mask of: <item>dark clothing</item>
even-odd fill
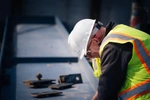
[[[133,48],[131,43],[121,44],[114,43],[110,43],[106,45],[101,55],[101,61],[102,73],[99,80],[98,89],[98,100],[117,100],[117,95],[121,88],[125,80],[126,76],[127,68],[129,60],[130,61],[132,54],[132,48]],[[112,28],[109,28],[109,32],[111,29]]]
[[[101,56],[101,59],[102,73],[99,80],[98,95],[99,100],[117,100],[117,95],[123,84],[126,76],[126,73],[129,60],[130,61],[132,53],[132,45],[131,43],[123,44],[109,43],[104,49]],[[113,99],[114,98],[116,99]]]
[[[109,22],[106,26],[106,31],[105,35],[107,35],[111,29],[112,30],[116,25],[117,24],[113,22]]]

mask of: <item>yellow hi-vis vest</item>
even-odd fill
[[[129,42],[133,44],[132,56],[130,62],[129,60],[127,71],[126,78],[125,82],[120,91],[118,94],[118,100],[150,100],[150,35],[146,34],[146,33],[133,28],[129,27],[125,25],[119,24],[121,25],[118,25],[108,33],[108,34],[104,39],[100,47],[100,54],[102,53],[104,46],[111,42],[123,44]],[[113,85],[113,82],[112,83]]]
[[[101,74],[101,63],[100,58],[92,58],[92,66],[94,71],[93,72],[94,76],[97,78],[99,78]]]

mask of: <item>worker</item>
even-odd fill
[[[102,73],[98,76],[99,80],[97,90],[92,99],[93,100],[150,100],[150,44],[149,46],[150,41],[150,37],[147,33],[123,24],[117,24],[113,22],[109,22],[105,27],[101,22],[94,19],[83,19],[76,23],[76,24],[71,32],[68,37],[68,43],[73,50],[78,54],[81,59],[84,55],[89,58],[99,58],[101,67],[100,69]]]

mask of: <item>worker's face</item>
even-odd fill
[[[86,56],[89,58],[93,58],[100,57],[99,53],[100,45],[101,41],[103,40],[105,36],[106,28],[105,27],[101,27],[96,33],[96,34],[90,37],[90,40],[87,47],[87,52]]]
[[[99,54],[99,47],[100,47],[98,42],[93,39],[91,39],[89,43],[87,48],[87,52],[86,56],[89,58],[95,58],[100,57]]]

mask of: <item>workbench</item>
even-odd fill
[[[63,94],[62,96],[58,96],[52,97],[42,98],[42,100],[91,100],[97,89],[98,80],[93,76],[93,71],[88,61],[84,58],[80,60],[67,44],[67,39],[69,34],[65,27],[57,16],[50,16],[46,17],[42,16],[10,16],[6,19],[3,39],[1,55],[0,60],[0,72],[3,76],[7,76],[6,81],[1,87],[1,100],[36,100],[36,98],[30,97],[30,93],[46,91],[50,91],[52,88],[30,88],[26,86],[23,82],[25,80],[36,80],[36,73],[41,73],[43,77],[41,78],[50,79],[56,79],[56,83],[59,76],[62,75],[80,73],[82,77],[83,83],[73,85],[73,88],[66,89],[62,90]]]

